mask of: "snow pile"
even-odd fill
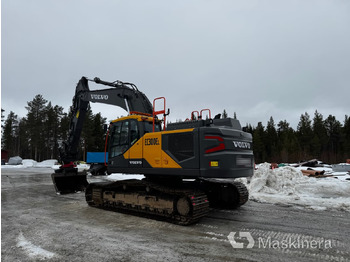
[[[30,159],[23,159],[22,161],[22,165],[26,167],[35,167],[38,163],[37,161]]]
[[[36,167],[51,167],[57,164],[58,162],[57,160],[53,159],[48,159],[50,160],[45,160],[36,164]]]
[[[274,169],[270,169],[270,164],[266,163],[261,165],[255,172],[248,186],[250,195],[250,199],[255,201],[286,205],[295,205],[317,210],[322,210],[333,209],[350,211],[350,181],[343,181],[333,178],[315,178],[303,176],[300,170],[289,166],[282,167]]]
[[[1,168],[27,168],[31,167],[44,168],[54,168],[55,164],[56,166],[58,162],[56,159],[52,159],[41,161],[43,162],[38,162],[32,159],[23,159],[22,161],[21,159],[21,164],[13,165],[2,165]]]

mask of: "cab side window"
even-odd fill
[[[126,120],[126,121],[114,123],[113,130],[111,137],[110,152],[110,158],[115,157],[125,153],[135,142],[139,140],[140,136],[139,128],[138,126],[138,122],[135,120]]]
[[[130,146],[132,146],[140,137],[139,131],[138,129],[138,125],[137,121],[133,120],[131,120],[130,123]]]
[[[121,153],[119,149],[121,133],[121,128],[122,124],[123,123],[119,122],[115,124],[114,123],[113,129],[111,130],[113,130],[111,138],[110,153],[110,157],[114,157],[121,154]]]
[[[119,122],[114,125],[113,129],[113,133],[111,139],[110,153],[110,157],[113,157],[118,156],[124,153],[129,147],[129,121],[125,121],[123,122]]]
[[[120,142],[121,150],[124,151],[126,150],[129,144],[129,121],[126,121],[122,123],[121,133]]]

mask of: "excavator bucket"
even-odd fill
[[[54,173],[51,175],[54,186],[57,194],[64,194],[75,193],[80,191],[84,191],[88,184],[86,172],[77,172],[76,170],[72,170],[68,171],[64,170],[63,172]]]

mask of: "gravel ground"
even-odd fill
[[[350,261],[349,230],[350,213],[338,211],[334,212],[305,210],[290,206],[263,204],[250,201],[240,209],[232,211],[222,210],[213,210],[197,224],[189,226],[180,226],[160,221],[92,208],[85,203],[84,194],[56,195],[50,176],[52,171],[48,168],[2,168],[1,173],[1,257],[2,261],[192,261]],[[241,232],[248,232],[254,241],[253,247],[249,249],[251,242]],[[233,239],[239,244],[244,248],[233,248]]]

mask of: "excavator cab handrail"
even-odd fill
[[[199,112],[200,111],[196,111],[196,110],[191,112],[191,116],[190,120],[192,121],[194,120],[198,120],[203,119],[203,112],[208,111],[209,119],[211,119],[211,110],[209,109],[203,109]],[[195,113],[197,114],[197,118],[194,117]],[[190,119],[186,119],[187,122]]]
[[[155,123],[157,116],[163,114],[163,129],[165,132],[166,128],[166,116],[169,115],[169,110],[168,108],[168,113],[166,113],[166,101],[165,97],[158,97],[153,100],[153,115],[152,113],[153,119],[153,132],[155,132]],[[161,110],[156,111],[156,101],[158,100],[163,100],[163,109]]]
[[[191,116],[191,117],[192,122],[194,120],[198,120],[200,116],[200,115],[199,111],[192,111]],[[195,118],[194,114],[197,113],[197,118]]]
[[[202,120],[203,118],[203,114],[202,114],[204,111],[208,111],[209,113],[209,119],[211,119],[211,110],[209,109],[202,109],[200,112],[200,116]]]

